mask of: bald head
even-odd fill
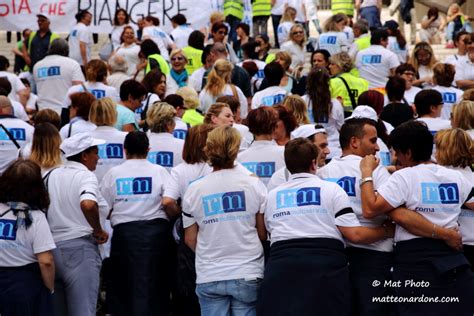
[[[68,42],[65,40],[61,38],[56,38],[58,39],[53,40],[51,44],[47,54],[50,55],[58,55],[67,57],[69,54],[69,49]]]
[[[0,115],[12,115],[13,113],[13,109],[12,104],[8,97],[4,96],[0,96]]]
[[[228,53],[225,45],[221,42],[216,42],[215,44],[214,42],[212,49],[211,48],[211,53],[215,56],[215,60],[222,59],[227,59]]]
[[[115,55],[111,57],[108,62],[109,63],[110,71],[111,73],[120,72],[127,72],[128,68],[128,64],[126,60],[120,55]]]

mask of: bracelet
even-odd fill
[[[431,238],[435,239],[437,236],[435,231],[436,227],[436,224],[433,224],[433,230],[431,236]]]
[[[373,178],[371,177],[366,177],[359,180],[359,186],[361,186],[366,183],[369,182],[373,182]]]

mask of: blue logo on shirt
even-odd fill
[[[186,136],[187,132],[187,130],[180,129],[176,129],[173,131],[173,135],[175,138],[184,140]]]
[[[277,209],[284,208],[295,207],[299,207],[313,205],[321,205],[320,192],[320,187],[305,187],[307,188],[294,189],[290,189],[286,190],[278,191],[276,197],[276,201]]]
[[[459,203],[459,194],[458,185],[455,183],[421,183],[422,199],[422,203],[427,204],[455,204]]]
[[[7,129],[15,140],[25,141],[26,139],[26,134],[25,129],[21,128],[7,128]],[[10,138],[4,130],[0,128],[0,140],[5,141],[10,141]]]
[[[390,152],[380,151],[379,153],[381,161],[383,166],[390,166],[391,164],[391,156]]]
[[[96,89],[93,89],[89,91],[94,95],[96,99],[100,99],[105,97],[106,95],[106,94],[105,90]]]
[[[456,98],[456,93],[452,93],[446,92],[442,94],[443,98],[443,102],[448,103],[456,103],[457,97]]]
[[[37,69],[37,74],[38,78],[43,78],[47,77],[60,76],[61,74],[60,67],[58,66],[53,66],[51,67],[42,67]]]
[[[71,33],[72,38],[73,37],[76,37],[77,35],[78,30],[77,32],[77,30],[73,30]]]
[[[283,94],[277,94],[279,95],[275,95],[263,97],[261,103],[266,106],[272,106],[281,102],[282,102],[285,97],[285,95]]]
[[[362,56],[362,64],[366,65],[369,64],[380,64],[382,56],[380,55],[366,55]]]
[[[321,36],[320,40],[320,44],[325,44],[332,45],[336,44],[337,40],[337,37],[335,36]]]
[[[259,177],[271,177],[275,171],[275,162],[245,162],[241,164],[250,171],[257,175]]]
[[[151,194],[152,190],[152,177],[138,177],[136,178],[120,178],[116,180],[117,195],[134,195],[147,194]]]
[[[344,176],[346,177],[338,178],[330,178],[324,179],[327,181],[334,182],[338,184],[346,193],[348,196],[352,197],[356,196],[355,186],[356,182],[356,178],[354,177]]]
[[[264,70],[258,70],[256,74],[255,73],[255,77],[259,79],[263,79],[265,77]]]
[[[100,159],[122,159],[124,158],[123,151],[123,146],[122,144],[114,143],[110,143],[112,144],[107,144],[99,145],[98,148],[98,154]]]
[[[0,240],[16,240],[17,230],[16,220],[14,220],[0,219]]]
[[[170,152],[160,151],[158,152],[151,152],[149,153],[147,158],[151,163],[161,165],[159,166],[168,167],[173,167],[173,161],[174,156],[173,152]]]
[[[205,196],[202,199],[202,203],[205,217],[217,215],[226,213],[239,212],[246,212],[245,191],[236,191],[234,192],[219,193]]]

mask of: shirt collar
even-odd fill
[[[294,173],[296,174],[292,174],[289,176],[289,180],[303,179],[312,178],[318,178],[315,174],[309,173]]]
[[[65,160],[67,161],[64,163],[64,167],[69,169],[73,169],[89,171],[86,166],[81,163],[74,161]]]

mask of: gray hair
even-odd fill
[[[13,114],[13,107],[11,102],[9,98],[5,96],[0,96],[0,113],[5,114]]]
[[[68,42],[65,40],[61,38],[56,38],[58,39],[53,40],[47,53],[47,55],[58,55],[66,57],[69,55],[69,49]]]
[[[113,55],[108,61],[108,63],[110,67],[111,73],[120,72],[124,72],[125,74],[128,70],[128,64],[127,62],[122,56],[118,55]]]
[[[353,27],[354,28],[358,28],[360,30],[361,34],[365,34],[369,32],[369,24],[367,20],[363,19],[358,19],[360,20],[357,20]]]

